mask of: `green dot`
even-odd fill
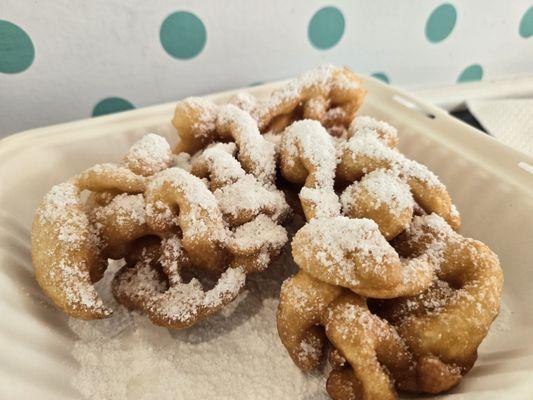
[[[26,32],[16,25],[8,21],[0,20],[0,72],[10,74],[18,73],[27,69],[33,62],[35,55],[35,50],[31,39]]]
[[[342,12],[336,7],[329,6],[319,9],[313,16],[310,21],[308,28],[308,36],[311,43],[315,48],[322,50],[328,49],[334,46],[339,42],[343,35],[345,27],[345,21]]]
[[[457,80],[458,83],[477,81],[481,80],[483,76],[483,70],[480,64],[472,64],[464,69],[459,76]]]
[[[201,20],[195,15],[189,12],[184,11],[180,11],[170,14],[163,22],[160,29],[160,40],[163,47],[168,54],[177,59],[190,59],[198,55],[203,49],[206,43],[207,36],[205,27]]]
[[[457,12],[454,6],[448,3],[445,3],[436,8],[431,14],[427,21],[425,29],[426,36],[429,41],[433,43],[437,43],[447,38],[453,30],[457,19]]]
[[[98,116],[130,110],[135,108],[133,104],[126,100],[122,98],[118,97],[109,97],[100,101],[95,105],[93,109],[92,116]]]
[[[251,87],[262,85],[265,83],[262,81],[257,81],[255,82],[254,82],[248,85]]]
[[[519,33],[521,37],[526,38],[533,36],[533,6],[532,6],[525,12],[521,20],[519,28]]]
[[[373,73],[371,76],[377,79],[386,83],[390,83],[389,77],[384,73],[382,72],[375,72],[377,73]]]

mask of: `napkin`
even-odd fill
[[[467,101],[467,107],[471,113],[485,129],[489,133],[504,144],[533,157],[533,99],[499,99],[497,100],[471,100]]]

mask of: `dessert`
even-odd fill
[[[477,349],[499,311],[503,279],[497,256],[484,244],[456,233],[462,221],[444,184],[426,167],[404,156],[397,148],[399,132],[391,125],[368,116],[356,115],[366,93],[359,78],[348,69],[325,66],[304,74],[260,100],[248,94],[235,95],[224,105],[200,98],[188,98],[178,103],[172,122],[180,138],[173,152],[164,139],[150,133],[132,146],[120,164],[99,164],[52,188],[38,208],[32,232],[32,253],[37,281],[55,304],[73,318],[102,319],[112,314],[93,286],[106,269],[108,259],[125,261],[112,280],[112,294],[126,309],[142,311],[156,325],[174,329],[187,328],[217,312],[239,295],[249,274],[265,272],[289,240],[285,226],[292,214],[301,214],[307,222],[291,237],[292,257],[300,269],[282,284],[276,324],[281,341],[296,365],[305,372],[318,368],[326,352],[331,366],[325,388],[333,399],[395,399],[398,392],[441,393],[455,386],[476,361]]]
[[[213,193],[202,179],[177,166],[168,144],[162,137],[150,133],[133,145],[121,164],[96,165],[68,181],[54,186],[46,196],[37,211],[32,230],[32,256],[37,282],[60,309],[72,317],[91,320],[108,317],[112,312],[102,301],[92,284],[101,278],[106,268],[108,259],[125,259],[125,266],[117,272],[113,284],[113,293],[118,302],[130,309],[143,310],[155,324],[176,329],[190,326],[235,299],[244,285],[247,274],[264,270],[277,255],[287,240],[286,229],[279,223],[287,216],[288,208],[281,193],[271,186],[260,185],[255,177],[240,170],[239,178],[225,185],[215,183],[216,189]],[[211,289],[205,290],[200,280],[194,277],[186,283],[182,275],[183,270],[202,270],[217,281]],[[256,185],[257,195],[239,205],[235,201],[246,186],[241,184],[241,177],[244,183]],[[239,164],[230,153],[223,153],[232,159],[231,165]],[[87,193],[85,201],[81,195]]]

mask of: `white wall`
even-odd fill
[[[385,0],[325,1],[180,0],[91,0],[56,0],[50,1],[0,0],[0,19],[16,25],[30,37],[35,52],[33,62],[21,72],[5,73],[7,58],[14,54],[0,26],[0,136],[26,129],[91,116],[96,103],[107,97],[121,97],[138,107],[176,100],[186,96],[287,77],[325,62],[349,66],[363,73],[384,72],[392,83],[408,87],[453,84],[468,65],[478,64],[482,67],[484,80],[531,74],[533,70],[533,22],[521,22],[533,2],[523,0],[503,1],[450,1],[456,12],[456,23],[448,36],[436,44],[427,39],[426,25],[432,12],[447,1],[434,0],[390,1]],[[186,60],[173,57],[165,51],[160,40],[160,30],[164,19],[175,11],[189,11],[201,19],[207,34],[205,46],[197,56]],[[308,33],[310,21],[315,13],[324,6],[335,6],[343,16],[345,28],[337,44],[327,49],[318,49],[310,42]],[[338,24],[329,27],[327,23],[321,28],[339,30]],[[180,46],[180,37],[174,37],[172,42]]]

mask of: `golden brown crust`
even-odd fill
[[[192,155],[214,141],[234,141],[238,149],[238,159],[243,169],[254,176],[260,183],[273,184],[275,176],[275,152],[274,145],[266,140],[260,133],[254,119],[246,112],[231,104],[220,106],[200,98],[189,98],[180,102],[176,108],[173,123],[181,137],[174,151],[177,153],[186,152]]]
[[[283,195],[272,186],[258,182],[265,177],[263,168],[253,169],[259,178],[245,173],[230,153],[224,152],[238,167],[238,177],[216,181],[225,174],[209,163],[197,170],[209,176],[218,188],[211,192],[201,179],[180,168],[170,167],[173,162],[168,144],[160,136],[148,135],[132,146],[122,164],[103,164],[90,168],[71,180],[52,189],[37,212],[32,233],[34,267],[38,281],[52,300],[70,316],[86,319],[104,318],[112,312],[102,302],[92,284],[101,278],[107,265],[107,258],[126,259],[128,264],[115,276],[114,290],[117,300],[128,307],[143,310],[156,324],[176,328],[186,327],[215,312],[236,297],[243,286],[246,274],[264,270],[279,253],[287,239],[286,231],[279,223],[286,217],[288,210]],[[201,269],[211,273],[219,280],[211,290],[205,291],[197,279],[185,284],[180,275],[183,268]],[[256,186],[258,203],[237,201],[232,210],[222,207],[224,196],[238,195],[237,185],[250,188],[250,181]],[[83,191],[88,191],[87,201],[82,200]],[[251,144],[243,140],[242,146]]]
[[[338,215],[340,210],[340,204],[337,196],[334,191],[334,182],[336,162],[335,150],[332,139],[328,133],[317,121],[304,120],[293,123],[283,132],[279,150],[280,156],[280,171],[283,177],[290,182],[301,184],[306,184],[299,194],[300,201],[305,215],[308,220],[318,217],[324,217]]]
[[[388,301],[380,313],[394,324],[417,356],[433,355],[445,363],[459,367],[464,371],[470,369],[476,357],[478,347],[487,334],[491,323],[498,314],[503,282],[503,275],[496,255],[483,243],[460,236],[451,229],[443,219],[434,214],[415,218],[409,230],[396,243],[403,253],[409,251],[416,254],[422,251],[431,251],[439,267],[437,271],[439,281],[418,296]]]
[[[408,159],[396,150],[389,148],[377,132],[361,129],[348,139],[342,148],[340,162],[337,168],[337,177],[346,182],[353,182],[360,179],[367,174],[377,170],[385,170],[396,176],[408,185],[415,201],[429,214],[434,212],[444,218],[456,231],[460,225],[460,217],[452,202],[446,188],[433,173],[424,166],[412,160]]]
[[[292,239],[292,253],[300,271],[282,284],[277,320],[279,336],[296,365],[306,372],[317,367],[327,346],[332,369],[325,388],[333,399],[396,399],[396,391],[439,393],[455,386],[475,362],[478,348],[499,310],[503,278],[497,257],[483,243],[457,235],[461,220],[444,185],[426,167],[406,158],[396,148],[398,137],[395,127],[367,116],[354,117],[366,93],[359,80],[350,70],[325,65],[276,90],[264,101],[242,93],[223,106],[195,97],[179,102],[172,121],[181,139],[175,150],[188,152],[173,156],[165,140],[152,134],[133,145],[120,164],[100,164],[53,188],[38,209],[32,233],[32,252],[37,280],[45,292],[66,314],[83,319],[106,318],[111,312],[96,294],[93,283],[102,277],[108,257],[127,260],[112,282],[113,294],[125,307],[142,311],[157,325],[177,329],[188,327],[219,310],[238,296],[248,274],[265,270],[288,240],[283,223],[293,208],[308,220]],[[210,289],[200,282],[204,272],[216,281]],[[183,271],[195,277],[188,282]]]
[[[305,74],[283,87],[273,92],[270,97],[252,111],[262,132],[270,131],[272,127],[279,130],[279,122],[282,117],[287,127],[289,120],[294,121],[301,107],[303,119],[315,119],[328,128],[339,126],[347,128],[361,105],[366,94],[366,90],[362,88],[360,79],[347,68],[338,68],[331,66],[322,66]]]
[[[300,268],[321,281],[347,288],[360,295],[376,298],[392,298],[420,293],[433,283],[435,276],[435,266],[426,254],[420,254],[415,257],[402,259],[380,233],[375,222],[368,219],[355,219],[339,216],[338,217],[314,219],[298,231],[292,241],[293,258]]]
[[[368,218],[374,220],[385,238],[391,240],[405,230],[413,218],[415,202],[409,187],[400,177],[390,170],[377,169],[365,175],[360,181],[356,181],[345,189],[341,196],[344,214],[352,218]]]
[[[211,315],[235,299],[244,285],[245,275],[241,269],[231,268],[222,273],[214,287],[205,292],[200,282],[194,279],[188,283],[181,281],[180,271],[188,261],[184,258],[170,256],[169,250],[175,251],[178,238],[173,237],[174,244],[166,243],[172,249],[165,249],[165,244],[148,244],[141,250],[138,258],[118,271],[113,280],[112,285],[113,294],[118,301],[131,310],[140,310],[147,314],[150,319],[154,324],[168,328],[179,329],[190,327],[200,320]]]
[[[94,232],[85,213],[79,196],[80,190],[75,182],[67,182],[52,189],[47,196],[37,211],[32,228],[32,258],[36,279],[43,290],[59,308],[69,315],[81,319],[92,319],[108,317],[112,311],[105,306],[92,285],[92,281],[99,278],[103,260],[100,253]],[[68,194],[68,204],[58,204],[59,200],[54,200]]]

